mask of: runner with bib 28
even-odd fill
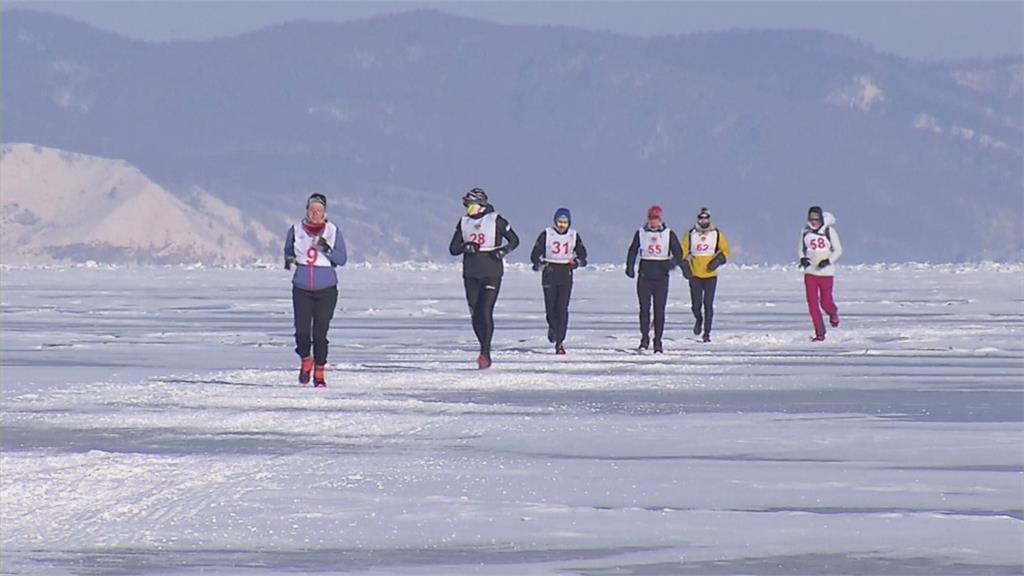
[[[627,253],[626,274],[629,278],[637,278],[637,292],[639,303],[639,320],[641,335],[640,350],[646,350],[650,345],[651,313],[652,301],[654,312],[654,353],[661,353],[663,349],[662,338],[665,326],[665,311],[668,294],[670,272],[682,262],[682,251],[679,240],[674,231],[667,227],[662,220],[662,208],[656,205],[648,209],[646,224],[635,233]],[[635,269],[639,257],[639,275]]]
[[[579,233],[571,227],[571,212],[566,208],[558,208],[553,217],[554,226],[546,229],[538,236],[531,253],[531,259],[534,271],[542,271],[541,281],[545,300],[546,316],[548,327],[548,340],[555,345],[555,353],[561,355],[565,354],[564,341],[566,337],[569,314],[569,306],[573,285],[573,271],[577,268],[586,265],[587,252]]]
[[[472,319],[472,325],[480,346],[477,362],[480,369],[491,367],[491,346],[494,328],[493,311],[499,294],[504,267],[503,258],[518,246],[520,240],[506,219],[498,214],[488,200],[486,192],[479,188],[474,188],[462,198],[466,213],[457,224],[450,244],[450,254],[463,256],[463,277],[466,296]]]

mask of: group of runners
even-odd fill
[[[639,307],[640,350],[662,353],[670,275],[677,267],[688,281],[694,320],[693,333],[706,343],[711,341],[718,268],[729,260],[730,250],[725,234],[714,225],[708,208],[699,209],[694,225],[680,237],[664,221],[661,206],[649,207],[644,225],[635,232],[626,254],[626,276],[635,280]],[[307,199],[305,218],[288,229],[284,250],[286,270],[294,268],[292,287],[296,348],[300,360],[299,383],[326,387],[325,371],[328,349],[327,334],[338,298],[336,267],[347,263],[347,251],[341,231],[326,218],[327,198],[315,193]],[[501,288],[505,257],[521,243],[510,223],[496,211],[484,190],[475,187],[461,198],[466,211],[456,226],[448,249],[453,256],[462,256],[464,287],[473,327],[479,346],[478,369],[490,368],[494,326],[493,313]],[[569,208],[556,209],[551,225],[539,234],[530,253],[533,270],[541,272],[549,340],[556,354],[564,356],[574,271],[587,265],[587,249],[573,223]],[[823,310],[831,327],[838,327],[840,321],[833,295],[835,263],[843,252],[833,215],[812,205],[801,235],[797,261],[803,271],[807,304],[814,329],[813,342],[825,341],[826,329]]]

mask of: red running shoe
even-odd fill
[[[487,369],[491,366],[491,357],[487,354],[481,353],[478,357],[477,361],[478,365],[478,369],[482,370]]]
[[[325,365],[316,365],[313,378],[315,388],[326,388],[327,386],[325,379]]]
[[[308,356],[303,358],[302,357],[298,381],[299,383],[305,385],[310,382],[311,374],[314,360],[312,356]]]
[[[564,346],[560,343],[555,346],[556,347],[555,351],[556,355],[565,355],[566,353]]]

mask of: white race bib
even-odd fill
[[[480,252],[490,252],[498,249],[497,240],[497,222],[498,214],[493,212],[477,219],[466,216],[462,217],[460,227],[464,242],[469,242],[477,244]]]
[[[575,257],[575,250],[577,239],[577,234],[574,229],[570,229],[564,234],[560,234],[555,230],[550,227],[546,229],[545,251],[544,260],[548,262],[560,264],[569,264]]]
[[[670,249],[670,229],[666,227],[661,232],[650,231],[643,229],[639,229],[641,260],[667,261],[671,258]]]
[[[301,222],[294,225],[294,241],[293,246],[296,257],[296,262],[301,265],[310,266],[328,267],[333,266],[328,256],[317,247],[317,240],[319,236],[324,237],[333,248],[337,229],[334,224],[328,221],[322,233],[318,236],[307,233]]]
[[[718,230],[700,231],[695,229],[690,232],[690,251],[693,256],[712,256],[715,254],[718,240]]]
[[[813,254],[827,254],[831,253],[832,247],[829,238],[823,233],[809,231],[804,234],[804,245],[805,251],[809,256]],[[820,230],[824,231],[824,227]]]

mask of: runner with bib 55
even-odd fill
[[[654,316],[654,353],[664,352],[662,338],[666,322],[665,311],[668,294],[670,272],[682,262],[682,251],[679,240],[674,231],[667,227],[662,220],[662,208],[656,205],[649,208],[645,225],[635,233],[627,253],[626,272],[627,277],[637,279],[637,294],[639,302],[639,320],[641,335],[639,350],[647,350],[650,345],[651,317],[652,301]],[[640,261],[637,274],[636,262],[639,257]]]

